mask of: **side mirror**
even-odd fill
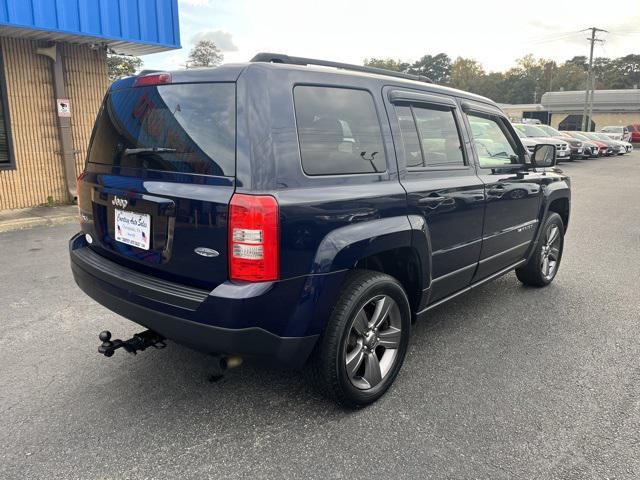
[[[541,168],[554,166],[556,163],[556,149],[555,145],[549,144],[539,144],[535,146],[532,156],[532,162],[535,167],[541,167]]]

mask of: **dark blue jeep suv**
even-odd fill
[[[104,306],[149,329],[151,333],[213,354],[255,357],[295,367],[307,366],[321,391],[345,406],[361,406],[377,400],[389,387],[399,372],[408,346],[412,322],[443,302],[512,270],[526,285],[545,286],[553,280],[560,264],[570,208],[570,180],[554,167],[555,146],[540,145],[530,154],[500,109],[486,98],[432,84],[425,78],[370,68],[271,54],[259,54],[251,62],[208,69],[149,73],[117,81],[110,88],[97,119],[84,172],[78,179],[81,231],[69,241],[73,277],[82,290]],[[114,344],[106,334],[103,353],[113,353]],[[149,337],[143,335],[136,339],[140,347]]]

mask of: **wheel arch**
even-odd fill
[[[551,211],[559,214],[563,221],[565,231],[567,230],[569,222],[570,212],[570,206],[571,194],[569,180],[567,179],[563,179],[560,181],[553,182],[546,186],[545,191],[545,198],[541,221],[544,221],[549,211]]]
[[[397,216],[349,225],[332,231],[321,242],[313,262],[312,273],[326,273],[332,271],[359,268],[381,272],[392,276],[400,282],[408,295],[413,313],[419,309],[424,290],[428,288],[431,276],[430,245],[424,221],[420,222],[418,217],[408,216]]]
[[[550,202],[547,211],[550,212],[554,212],[559,214],[562,219],[565,232],[567,230],[569,222],[570,202],[568,197],[560,197],[555,199]]]
[[[544,200],[541,209],[540,218],[538,224],[538,228],[529,250],[526,256],[527,261],[530,259],[538,245],[543,232],[542,225],[550,212],[558,213],[562,218],[565,234],[568,226],[570,214],[570,204],[571,194],[568,180],[561,180],[563,181],[554,182],[546,186]]]

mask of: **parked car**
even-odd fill
[[[628,153],[628,146],[632,146],[629,142],[625,142],[613,139],[607,135],[603,133],[592,132],[592,135],[596,138],[602,141],[609,141],[613,146],[615,154],[622,155]]]
[[[580,159],[587,158],[591,155],[589,153],[585,153],[584,148],[583,142],[578,139],[566,136],[559,131],[552,127],[548,125],[542,125],[537,125],[537,127],[544,131],[548,136],[556,139],[563,140],[569,143],[571,159]]]
[[[615,144],[613,140],[605,135],[600,136],[600,135],[594,132],[578,132],[591,140],[603,144],[606,148],[604,155],[608,156],[617,155],[619,148]]]
[[[630,137],[629,141],[632,142],[640,142],[640,124],[633,124],[626,127],[629,129],[630,133]]]
[[[518,129],[514,129],[524,147],[528,150],[528,152],[532,153],[534,152],[537,145],[541,143],[531,138],[526,137],[526,135]]]
[[[592,158],[593,158],[605,155],[608,147],[605,143],[595,141],[590,139],[578,132],[574,131],[561,131],[562,134],[569,138],[574,138],[579,140],[583,142],[583,149],[585,154]]]
[[[606,126],[601,129],[601,132],[609,137],[614,140],[623,141],[629,141],[631,135],[628,127],[620,126]]]
[[[273,54],[258,54],[250,63],[150,74],[118,80],[110,86],[97,119],[84,170],[78,180],[81,231],[70,239],[70,259],[75,282],[91,297],[113,311],[149,329],[128,340],[112,340],[110,331],[101,332],[99,351],[109,357],[119,349],[134,352],[172,340],[226,358],[246,355],[296,368],[307,364],[320,391],[349,408],[369,404],[382,396],[396,378],[408,348],[412,321],[428,316],[432,308],[512,270],[523,284],[542,287],[553,281],[560,265],[570,209],[570,179],[554,167],[555,145],[538,144],[530,154],[497,104],[483,97],[431,84],[420,77],[376,69]]]
[[[548,135],[545,131],[540,128],[540,125],[535,125],[514,123],[513,126],[527,137],[541,144],[546,143],[553,143],[556,147],[556,153],[558,161],[571,159],[571,151],[569,142],[565,140],[561,140]]]

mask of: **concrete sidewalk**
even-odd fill
[[[75,205],[64,205],[66,206],[44,207],[37,207],[25,209],[5,210],[0,212],[0,233],[9,231],[48,225],[59,225],[78,221],[78,207]]]

